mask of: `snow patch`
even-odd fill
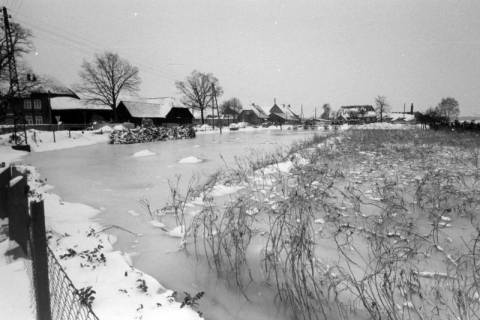
[[[144,157],[153,156],[157,154],[147,149],[145,149],[134,153],[132,156],[137,158],[138,157]]]
[[[244,188],[245,187],[239,186],[231,186],[219,185],[215,185],[212,189],[210,195],[214,197],[218,197],[223,196],[234,193]]]
[[[194,164],[202,162],[203,160],[198,158],[194,156],[188,156],[190,157],[182,158],[182,159],[178,161],[178,163],[183,164]]]
[[[185,226],[181,225],[178,226],[168,232],[168,235],[172,237],[179,238],[183,238],[185,234]]]

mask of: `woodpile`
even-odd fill
[[[170,140],[183,139],[195,138],[195,132],[193,128],[188,126],[180,126],[176,127],[141,127],[133,129],[117,130],[112,131],[110,138],[110,144],[126,144],[141,143]]]

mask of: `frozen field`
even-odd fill
[[[23,161],[38,168],[42,177],[47,178],[47,183],[55,187],[52,192],[59,194],[65,201],[84,203],[103,210],[99,222],[107,226],[112,225],[121,227],[141,236],[135,236],[130,233],[116,229],[110,229],[119,239],[116,248],[131,254],[135,267],[153,276],[166,288],[193,293],[204,290],[206,294],[200,302],[200,309],[208,319],[238,319],[248,317],[254,319],[281,317],[276,308],[271,302],[272,298],[271,293],[262,286],[257,287],[258,299],[251,305],[235,290],[231,290],[204,265],[197,262],[194,256],[188,256],[181,252],[176,252],[179,242],[151,223],[145,209],[140,203],[140,199],[147,199],[155,209],[164,206],[169,196],[169,180],[174,182],[177,176],[181,174],[181,185],[185,185],[192,179],[199,183],[205,182],[207,177],[222,167],[235,165],[236,157],[249,157],[253,159],[287,146],[293,142],[313,136],[314,131],[270,130],[256,132],[235,132],[219,135],[199,135],[196,139],[145,144],[125,145],[111,145],[99,144],[85,147],[31,154]]]

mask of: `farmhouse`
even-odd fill
[[[51,100],[51,106],[53,118],[53,122],[56,123],[60,122],[63,124],[88,124],[94,122],[112,121],[112,110],[109,106],[90,104],[82,100],[68,97],[61,97]]]
[[[4,100],[0,108],[0,123],[7,124],[19,123],[34,124],[38,125],[55,123],[55,119],[51,107],[51,102],[60,97],[66,97],[78,99],[78,96],[71,90],[53,78],[43,78],[38,80],[29,80],[27,84],[22,84],[25,88],[18,95],[11,99],[8,105]],[[5,92],[7,90],[1,90]]]
[[[252,103],[251,105],[247,107],[242,110],[238,117],[238,120],[242,122],[247,122],[251,124],[260,124],[267,120],[268,118],[267,114],[265,113],[261,107]]]
[[[337,119],[343,121],[350,123],[369,123],[377,121],[377,116],[375,111],[372,105],[352,105],[350,106],[342,106],[337,114]]]
[[[131,122],[140,125],[151,120],[155,125],[170,124],[191,124],[193,120],[193,116],[189,109],[176,104],[173,98],[163,98],[161,99],[155,99],[155,102],[150,102],[153,100],[129,101],[121,101],[117,107],[117,113],[119,121],[126,122]]]
[[[283,110],[275,103],[270,110],[269,120],[274,123],[277,124],[285,124],[287,123],[292,124],[301,122],[301,121],[300,117],[291,110],[291,106],[289,105],[286,107],[284,106]]]

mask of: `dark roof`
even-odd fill
[[[58,97],[70,97],[78,99],[79,98],[74,91],[64,85],[56,79],[51,77],[42,76],[37,80],[33,82],[20,82],[20,88],[24,88],[19,95],[20,97],[27,98],[31,96],[40,95],[47,95],[51,98]],[[3,83],[0,87],[0,93],[5,94],[9,91],[8,83]]]
[[[238,111],[237,111],[233,109],[228,106],[224,108],[223,113],[224,114],[229,115],[227,114],[234,115],[238,115],[241,111],[242,110]]]
[[[274,104],[270,110],[268,111],[271,113],[283,113],[283,112],[279,106],[275,104]]]

